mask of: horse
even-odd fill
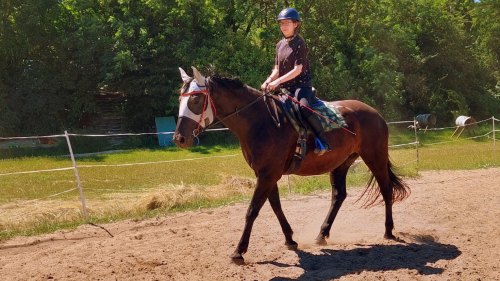
[[[281,207],[277,182],[285,173],[292,160],[297,144],[298,134],[279,106],[277,115],[279,126],[273,121],[260,91],[243,84],[239,78],[221,76],[217,74],[204,76],[193,67],[194,78],[189,77],[180,67],[181,76],[184,82],[180,90],[180,98],[179,117],[173,138],[178,147],[186,149],[192,146],[194,138],[217,117],[239,140],[244,158],[256,175],[256,186],[245,217],[245,225],[240,241],[230,257],[235,264],[244,264],[243,254],[247,251],[253,224],[266,200],[268,200],[279,222],[285,237],[285,245],[291,250],[296,250],[298,245],[292,238],[293,231],[285,216]],[[406,199],[410,193],[409,187],[400,177],[396,175],[388,153],[388,129],[385,121],[375,109],[364,103],[354,100],[344,100],[332,102],[339,110],[348,126],[349,130],[338,129],[326,132],[327,139],[333,150],[321,156],[314,154],[314,135],[307,136],[307,153],[300,166],[293,174],[307,176],[329,173],[332,189],[331,206],[315,240],[317,245],[325,245],[335,218],[346,196],[346,176],[350,167],[358,157],[362,158],[372,174],[366,188],[358,200],[365,196],[363,206],[368,207],[378,204],[385,204],[385,238],[399,241],[392,233],[394,226],[392,208],[393,203]]]

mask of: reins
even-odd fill
[[[205,100],[205,102],[200,122],[198,123],[198,127],[193,132],[193,136],[196,137],[201,133],[206,130],[213,127],[218,124],[238,113],[244,110],[254,104],[261,99],[265,97],[270,95],[269,93],[265,92],[257,98],[248,104],[244,106],[241,108],[235,110],[234,112],[220,120],[212,124],[211,124],[204,128],[199,128],[201,127],[201,123],[203,119],[203,115],[206,109],[207,104],[207,100],[210,99],[211,104],[214,110],[214,114],[216,115],[216,110],[215,106],[211,97],[211,93],[207,84],[206,90],[201,91],[197,91],[181,95],[186,96],[199,93],[204,93],[207,97]]]
[[[201,124],[203,121],[204,114],[208,105],[208,100],[210,100],[210,103],[213,108],[214,112],[214,116],[216,116],[216,108],[213,102],[213,98],[211,96],[211,92],[208,86],[209,85],[205,85],[206,89],[183,94],[180,96],[189,96],[194,94],[198,94],[202,93],[206,95],[202,113],[197,128],[193,132],[193,137],[198,137],[199,134],[208,129],[213,127],[227,119],[244,110],[251,106],[261,99],[267,97],[273,97],[268,91],[263,91],[263,94],[251,102],[241,108],[237,109],[232,113],[216,122],[205,127],[206,128],[201,127]],[[335,124],[344,130],[354,135],[357,134],[347,129],[336,122],[326,117],[309,107],[303,104],[299,101],[290,96],[291,95],[286,94],[286,96],[294,102],[297,103],[306,108],[315,114],[328,121]],[[280,127],[280,124],[276,106],[273,102],[276,119],[272,114],[266,101],[265,103],[270,115],[277,127]],[[274,101],[273,99],[270,100]]]

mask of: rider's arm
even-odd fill
[[[295,65],[293,69],[289,72],[273,81],[274,82],[269,83],[269,87],[270,89],[274,89],[284,82],[294,79],[296,77],[301,73],[303,65]]]
[[[278,65],[275,65],[275,67],[272,72],[270,76],[266,79],[265,83],[267,83],[267,84],[277,79],[279,75],[278,74],[279,72]]]
[[[267,89],[269,84],[273,81],[278,78],[279,74],[279,69],[277,63],[271,74],[262,85],[261,88],[263,90]]]
[[[285,82],[293,79],[299,75],[301,73],[303,65],[295,65],[293,70],[278,78],[278,79],[280,83],[281,84]]]

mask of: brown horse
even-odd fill
[[[235,251],[231,256],[232,260],[239,264],[243,262],[243,255],[247,250],[253,224],[263,204],[268,200],[282,228],[288,248],[296,250],[297,244],[292,238],[292,230],[281,208],[277,183],[287,169],[292,159],[297,143],[298,135],[280,109],[278,114],[281,125],[277,127],[270,115],[263,100],[258,100],[262,92],[245,85],[239,79],[222,77],[215,75],[204,77],[193,67],[194,79],[189,76],[180,68],[184,84],[181,90],[179,118],[174,136],[175,143],[181,148],[188,148],[192,146],[194,138],[200,129],[204,128],[214,119],[207,110],[212,109],[214,115],[231,131],[238,137],[245,160],[254,171],[257,179],[256,187],[246,215],[244,231]],[[333,150],[321,156],[314,154],[314,138],[311,134],[307,139],[307,154],[300,167],[294,174],[305,176],[329,173],[332,187],[332,197],[331,206],[315,242],[325,246],[333,222],[346,196],[346,176],[350,166],[360,156],[371,171],[372,176],[363,195],[367,195],[364,205],[369,206],[375,203],[385,203],[386,216],[384,237],[388,239],[396,239],[392,232],[394,226],[392,214],[392,203],[405,199],[409,194],[409,187],[393,172],[388,153],[388,129],[386,123],[376,110],[361,102],[354,100],[333,102],[343,116],[349,128],[354,134],[342,129],[326,132],[327,138]],[[374,177],[378,184],[378,189],[373,181]],[[381,193],[383,201],[378,199]]]

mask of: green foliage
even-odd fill
[[[177,96],[181,83],[178,66],[188,70],[192,64],[202,70],[213,64],[219,73],[240,77],[247,84],[257,88],[272,70],[276,42],[282,37],[276,22],[277,13],[287,5],[299,9],[303,23],[302,34],[308,43],[314,85],[322,99],[358,99],[375,107],[388,119],[410,118],[417,114],[431,113],[450,124],[456,115],[472,115],[478,119],[496,114],[500,106],[500,5],[498,0],[483,0],[477,3],[470,0],[388,0],[251,1],[230,0],[216,1],[179,0],[57,0],[38,1],[5,0],[0,3],[0,135],[10,135],[59,133],[64,129],[75,128],[84,113],[100,113],[93,96],[101,91],[117,91],[126,94],[126,101],[121,109],[126,121],[126,131],[154,131],[154,117],[177,114]]]

